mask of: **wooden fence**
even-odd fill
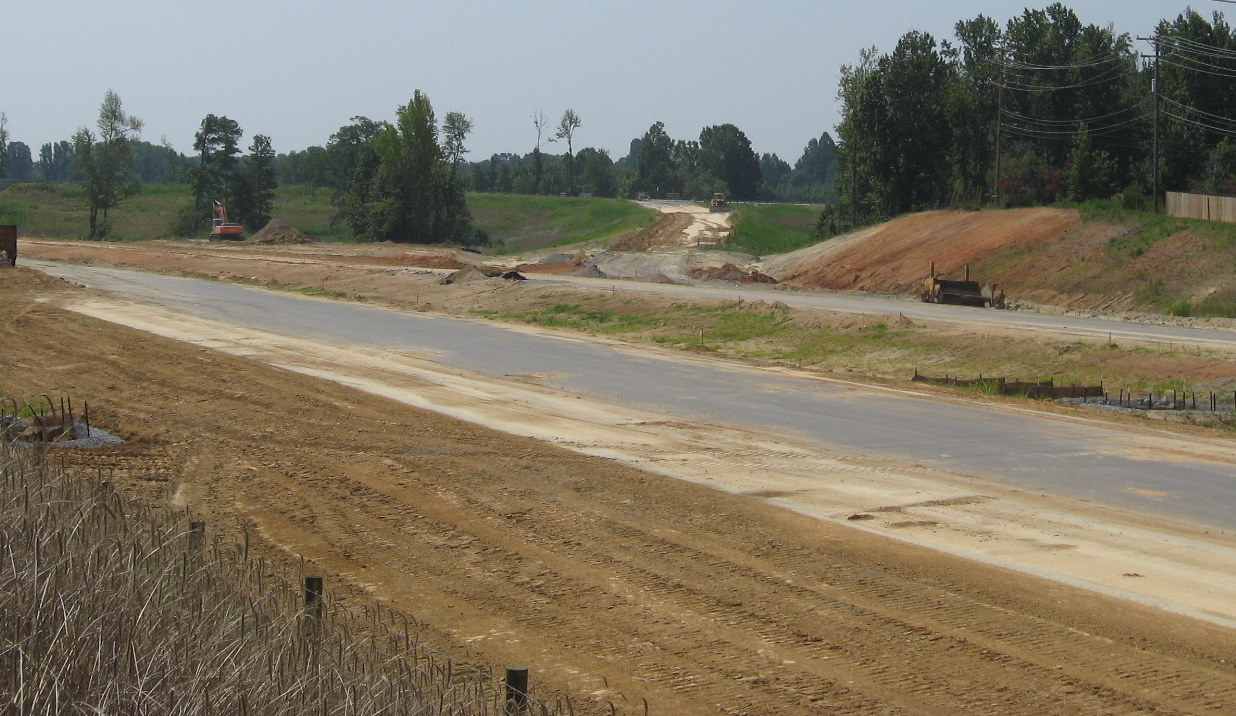
[[[920,375],[916,369],[911,381],[953,387],[969,387],[983,389],[993,393],[1004,395],[1023,395],[1034,398],[1083,398],[1104,396],[1103,386],[1055,386],[1053,380],[1030,382],[1010,380],[1004,377],[980,377],[973,379],[965,379],[947,376],[941,377],[931,377]]]
[[[1167,213],[1172,217],[1199,219],[1236,223],[1236,197],[1232,197],[1174,192],[1166,192],[1166,199]]]

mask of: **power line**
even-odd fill
[[[1162,101],[1189,112],[1202,115],[1211,121],[1215,121],[1225,123],[1236,125],[1236,120],[1228,117],[1207,112],[1184,104],[1173,100],[1167,97],[1163,97]]]
[[[1105,114],[1082,119],[1052,119],[1019,114],[1010,110],[1005,110],[1004,115],[1020,119],[1054,125],[1079,125],[1083,122],[1094,127],[1098,123],[1116,116],[1141,109],[1140,103]],[[1144,118],[1140,116],[1133,120]],[[1096,126],[1107,126],[1099,124]]]

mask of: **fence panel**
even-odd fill
[[[1219,196],[1176,192],[1166,192],[1166,199],[1167,213],[1172,217],[1199,219],[1236,223],[1236,197]]]

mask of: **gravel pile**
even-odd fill
[[[82,423],[74,423],[74,435],[83,436],[76,439],[55,441],[45,443],[48,448],[89,448],[102,447],[124,443],[123,439],[113,435],[100,428],[92,426],[89,429],[89,437],[85,437],[87,433],[87,426]],[[16,434],[25,429],[26,425],[24,421],[19,420],[10,434]],[[17,441],[18,445],[32,445],[37,443]]]
[[[89,430],[89,437],[83,437],[71,440],[50,443],[49,447],[59,448],[63,447],[84,448],[102,447],[119,444],[125,441],[100,428],[91,426]],[[85,436],[87,428],[83,423],[75,423],[73,434]]]

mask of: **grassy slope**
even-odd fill
[[[734,207],[734,231],[722,248],[762,256],[793,251],[815,243],[813,234],[819,211],[818,207],[795,205],[767,205],[741,204]]]
[[[1206,221],[1178,219],[1146,212],[1124,210],[1115,202],[1090,202],[1079,208],[1083,223],[1054,242],[1033,246],[1012,246],[975,263],[976,276],[1000,277],[1011,295],[1054,303],[1059,298],[1074,297],[1069,302],[1082,307],[1111,307],[1186,315],[1236,317],[1236,225]]]
[[[17,223],[23,235],[47,238],[82,238],[88,230],[88,210],[82,186],[76,184],[18,183],[0,193],[0,223]],[[145,240],[171,237],[168,230],[179,210],[191,203],[190,188],[186,185],[144,185],[139,194],[125,201],[110,214],[115,237],[120,240]],[[330,228],[330,191],[295,186],[278,188],[273,215],[311,235],[328,240],[349,240],[350,232],[344,227]],[[245,227],[251,233],[262,227]]]
[[[623,200],[591,199],[485,194],[473,194],[467,199],[477,227],[486,230],[503,251],[525,250],[611,237],[649,223],[656,213]],[[0,192],[0,223],[18,224],[23,235],[50,238],[81,238],[87,231],[88,213],[81,185],[68,184],[21,183]],[[188,185],[149,185],[111,213],[116,236],[124,241],[169,238],[168,229],[178,211],[190,202]],[[346,226],[332,227],[331,190],[289,185],[277,190],[273,214],[289,225],[323,240],[348,241],[353,237]],[[251,232],[262,227],[246,227]]]
[[[493,194],[473,194],[468,196],[468,204],[475,224],[489,233],[501,254],[572,244],[612,237],[648,225],[657,213],[627,201],[618,199],[578,198]]]

